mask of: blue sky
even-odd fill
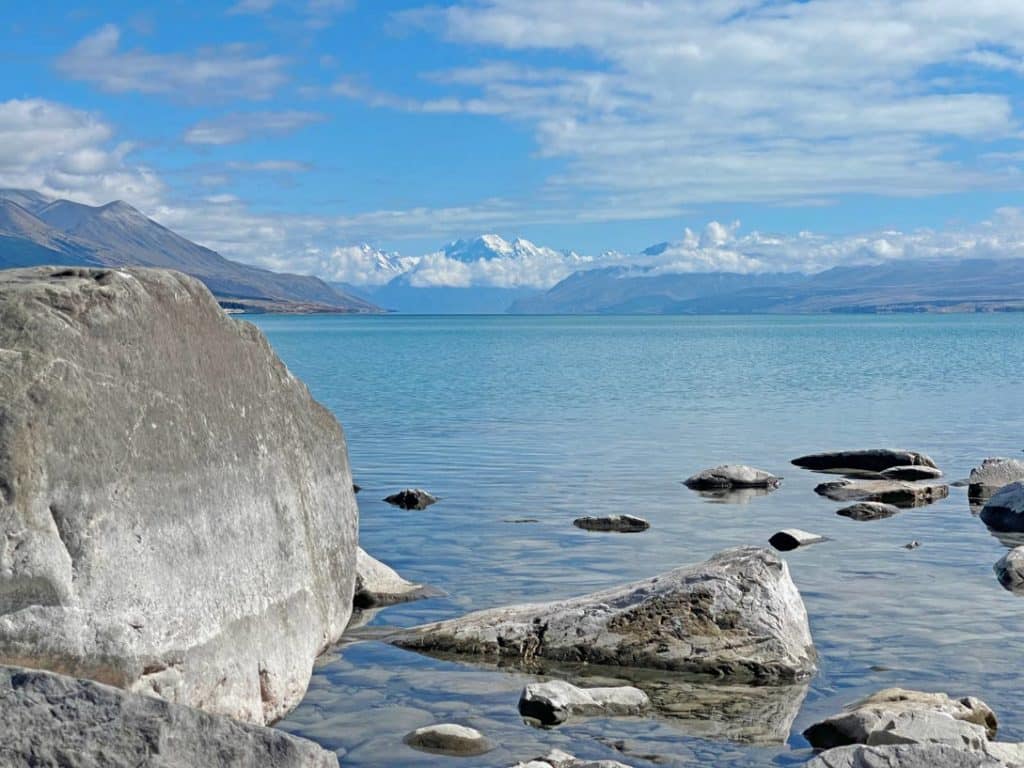
[[[976,239],[1004,226],[1021,201],[1021,78],[1024,74],[1024,3],[999,0],[970,4],[948,0],[665,0],[661,3],[620,0],[462,0],[446,3],[351,0],[258,0],[138,2],[41,0],[4,7],[1,42],[6,76],[0,94],[0,182],[97,203],[120,197],[190,237],[242,260],[330,276],[332,251],[361,243],[416,256],[452,240],[491,231],[581,253],[634,252],[658,241],[691,241],[705,247],[725,245],[706,227],[722,221],[732,244],[756,250],[762,268],[800,266],[808,257],[765,245],[764,232],[789,240],[809,231],[833,245],[833,259],[855,258],[849,237],[861,244],[889,229],[918,244],[930,229],[929,251],[959,232]]]

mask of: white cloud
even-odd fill
[[[286,135],[326,119],[323,115],[317,113],[294,110],[275,112],[268,111],[226,114],[216,119],[199,123],[187,130],[183,137],[185,143],[207,145],[223,145],[243,142],[257,137]]]
[[[268,99],[288,80],[285,70],[287,59],[274,55],[257,56],[245,45],[233,44],[183,53],[150,53],[140,49],[124,50],[120,49],[121,31],[116,25],[108,24],[82,40],[57,60],[57,68],[67,77],[96,84],[104,90],[116,93],[134,92],[150,94],[166,94],[183,101],[213,101],[225,98]]]
[[[248,162],[238,161],[229,162],[226,167],[231,170],[246,172],[271,173],[300,173],[309,171],[312,167],[306,163],[288,160],[264,160]]]

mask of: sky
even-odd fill
[[[240,261],[339,279],[373,281],[373,249],[402,254],[414,264],[449,241],[492,232],[545,245],[520,277],[503,270],[501,280],[545,287],[579,263],[613,262],[661,241],[673,242],[659,269],[790,270],[924,254],[1024,255],[1022,89],[1024,73],[1024,4],[1016,0],[661,0],[462,0],[434,3],[416,0],[171,0],[148,4],[115,0],[5,0],[0,29],[0,187],[23,187],[95,204],[121,198],[173,229]],[[487,270],[460,280],[495,282]]]

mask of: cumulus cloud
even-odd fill
[[[190,128],[184,133],[183,139],[186,143],[204,145],[223,145],[243,142],[258,137],[286,135],[326,119],[324,115],[307,111],[289,110],[276,112],[268,111],[226,114],[214,120],[201,122]]]
[[[133,92],[149,94],[166,94],[183,101],[209,101],[231,98],[262,100],[270,97],[289,80],[285,71],[287,59],[276,55],[256,56],[247,45],[233,44],[181,53],[152,53],[139,49],[125,50],[121,49],[121,29],[109,23],[83,39],[57,60],[56,66],[61,73],[70,78],[93,83],[106,91],[117,93]]]

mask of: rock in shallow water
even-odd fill
[[[744,465],[721,465],[714,468],[704,470],[684,481],[684,485],[695,490],[717,490],[751,488],[761,488],[772,489],[778,487],[783,479],[765,471]]]
[[[574,526],[588,531],[619,532],[625,533],[632,532],[642,532],[650,528],[649,522],[641,518],[629,515],[609,515],[598,517],[582,517],[573,521]]]
[[[129,768],[144,766],[164,768],[197,768],[201,766],[257,766],[268,768],[338,768],[337,756],[313,743],[270,728],[243,723],[151,697],[129,693],[114,687],[37,670],[0,667],[0,764],[7,766]]]
[[[803,456],[793,460],[793,464],[807,469],[840,473],[846,470],[859,470],[879,473],[892,467],[903,466],[912,466],[937,467],[931,458],[918,452],[886,449],[871,449],[869,450],[826,452]]]
[[[844,516],[854,520],[861,521],[876,520],[890,517],[898,513],[900,509],[894,505],[877,502],[861,502],[843,508],[837,511],[837,515]]]
[[[847,746],[829,750],[817,756],[805,764],[805,768],[1015,768],[995,757],[982,753],[969,751],[942,744],[904,744],[891,746]]]
[[[910,481],[928,480],[941,478],[943,474],[939,469],[921,465],[923,466],[901,466],[891,467],[882,471],[881,476],[888,479]]]
[[[760,548],[729,549],[698,565],[676,569],[657,577],[573,599],[480,611],[466,616],[399,632],[387,640],[403,648],[434,654],[455,654],[525,665],[539,659],[704,673],[737,680],[775,681],[800,679],[814,672],[816,656],[809,631],[806,610],[785,563],[769,550]]]
[[[557,749],[551,751],[544,757],[517,764],[511,768],[632,768],[620,762],[611,760],[588,761],[579,759],[568,753]]]
[[[1024,532],[1024,482],[1014,482],[1002,488],[991,497],[980,512],[980,518],[991,530],[1007,532]]]
[[[991,457],[985,459],[980,466],[973,468],[968,481],[970,498],[984,500],[1000,489],[1014,482],[1024,481],[1024,461],[1016,459],[999,457]]]
[[[360,609],[380,607],[410,601],[429,596],[430,591],[423,585],[409,582],[388,566],[369,555],[360,547],[357,553],[357,572],[353,606]]]
[[[1001,586],[1012,592],[1024,592],[1024,546],[1018,546],[1006,553],[993,567]]]
[[[480,732],[470,727],[447,723],[427,726],[417,729],[406,736],[405,741],[409,746],[422,751],[438,754],[460,756],[471,756],[480,755],[492,750],[494,746]]]
[[[344,438],[337,421],[284,366],[255,326],[228,318],[200,281],[165,270],[40,268],[0,272],[0,517],[6,537],[0,552],[0,660],[86,677],[262,724],[282,716],[303,697],[316,654],[341,637],[352,609],[358,518]]]
[[[775,534],[769,539],[769,543],[776,549],[780,551],[791,551],[800,547],[822,542],[825,541],[825,537],[798,529],[786,529]]]
[[[893,480],[862,480],[846,479],[821,483],[815,488],[815,492],[835,501],[870,501],[890,504],[900,507],[922,506],[947,497],[949,492],[948,486],[943,484],[917,484]]]
[[[639,715],[649,709],[651,702],[646,693],[639,689],[631,686],[580,688],[564,681],[555,680],[527,685],[521,695],[518,707],[521,715],[538,721],[543,725],[554,725],[562,723],[574,716],[617,716]]]
[[[384,501],[405,510],[422,510],[438,501],[437,497],[422,489],[416,488],[411,489],[406,489],[386,497]]]

